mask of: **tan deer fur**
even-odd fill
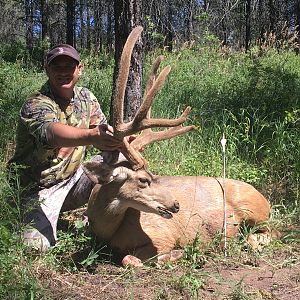
[[[123,256],[130,255],[144,261],[154,257],[160,258],[164,254],[171,254],[172,250],[178,247],[182,248],[193,241],[198,234],[202,242],[209,242],[218,232],[222,234],[224,225],[223,194],[223,180],[211,177],[193,176],[155,176],[144,170],[132,171],[129,166],[111,167],[95,163],[87,163],[85,167],[87,174],[96,184],[92,192],[88,206],[88,217],[94,233],[101,239],[106,241]],[[270,206],[267,200],[253,186],[237,180],[225,179],[225,185],[227,212],[227,237],[232,237],[238,232],[240,225],[243,221],[251,225],[260,224],[269,218]],[[115,178],[123,176],[121,181]]]

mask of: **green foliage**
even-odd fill
[[[299,123],[300,115],[299,103],[300,87],[300,60],[293,52],[283,51],[279,52],[269,51],[264,54],[254,51],[250,54],[238,53],[217,49],[213,36],[206,36],[212,46],[201,47],[197,45],[176,53],[165,53],[166,58],[162,65],[170,64],[174,69],[156,97],[153,109],[153,117],[177,118],[187,105],[192,106],[192,112],[186,124],[196,124],[196,131],[183,136],[151,145],[144,152],[153,173],[167,175],[197,175],[222,177],[224,158],[226,167],[226,177],[243,180],[258,187],[274,204],[275,218],[282,220],[285,215],[284,226],[297,223],[299,219],[300,145]],[[28,95],[39,87],[46,79],[44,73],[23,63],[26,55],[19,49],[15,49],[11,61],[18,59],[14,63],[0,61],[0,145],[0,235],[0,284],[1,300],[13,295],[8,299],[29,299],[38,294],[38,284],[32,272],[31,259],[24,250],[17,232],[20,228],[19,194],[20,190],[9,183],[9,176],[5,169],[5,164],[11,153],[10,149],[13,145],[16,122],[20,107]],[[53,266],[61,266],[74,272],[81,268],[89,268],[99,262],[100,254],[92,245],[90,237],[85,234],[84,228],[77,224],[74,231],[68,229],[60,234],[60,242],[44,259]],[[79,84],[92,90],[102,104],[103,109],[108,117],[112,86],[113,62],[110,57],[103,54],[95,57],[86,53],[83,57],[85,70]],[[196,240],[185,252],[186,260],[191,262],[190,269],[178,281],[182,289],[189,289],[191,297],[197,297],[197,292],[203,284],[206,275],[197,271],[203,263],[207,250],[199,250]],[[149,70],[151,61],[159,53],[151,53],[145,59],[145,71]],[[224,132],[227,140],[225,158],[223,155],[220,141]],[[297,243],[296,234],[290,234],[284,239],[286,243]],[[242,287],[240,284],[231,297],[242,296]],[[10,54],[8,50],[1,49],[1,56]]]
[[[98,256],[94,251],[95,250],[90,250],[91,237],[86,234],[86,227],[81,225],[80,223],[76,223],[74,228],[69,228],[63,231],[58,231],[59,242],[45,254],[44,259],[50,266],[54,266],[58,269],[68,269],[69,271],[76,272],[79,270],[80,265],[89,266],[93,263]],[[80,260],[77,256],[84,251],[88,251],[88,255],[87,258]]]
[[[294,52],[276,52],[271,50],[264,55],[260,55],[255,52],[248,54],[195,47],[181,51],[177,54],[167,54],[164,64],[169,64],[173,66],[173,70],[163,88],[156,98],[153,111],[153,115],[157,117],[173,117],[178,116],[184,107],[189,105],[193,108],[192,113],[187,123],[196,124],[197,128],[195,132],[173,140],[154,145],[145,152],[151,163],[151,168],[160,174],[222,176],[222,154],[220,140],[224,132],[227,140],[226,155],[226,177],[244,180],[262,189],[273,202],[287,201],[292,204],[299,199],[299,172],[300,150],[299,116],[300,60]],[[274,185],[281,186],[276,192],[269,187]],[[159,157],[154,155],[159,152]]]
[[[19,111],[26,98],[33,92],[39,88],[46,78],[44,74],[39,72],[34,69],[30,69],[18,63],[0,63],[0,87],[1,91],[0,100],[0,145],[2,150],[7,149],[7,143],[14,140],[14,134],[16,127]],[[4,152],[0,151],[0,158],[3,153]]]
[[[201,239],[199,235],[197,235],[193,242],[185,247],[184,251],[183,260],[189,264],[193,266],[193,268],[200,268],[204,265],[205,261],[205,255],[204,250],[205,249],[201,249]],[[203,244],[202,247],[203,248]]]
[[[20,212],[19,208],[20,192],[16,185],[14,189],[8,180],[3,167],[0,163],[0,245],[0,299],[35,299],[35,296],[40,292],[40,287],[33,273],[30,258],[26,256],[22,242],[19,234],[20,228]]]
[[[231,293],[226,297],[223,299],[241,300],[250,300],[252,299],[245,291],[243,279],[241,279],[236,285]]]
[[[2,60],[6,62],[14,62],[21,58],[23,60],[29,56],[28,50],[26,48],[24,44],[20,42],[20,43],[9,44],[5,44],[1,45],[0,56],[0,60]]]
[[[7,226],[0,224],[0,235],[1,237],[0,244],[0,295],[1,299],[34,299],[34,295],[36,295],[39,290],[39,286],[32,273],[31,266],[28,258],[24,254],[23,247],[20,243],[20,240]]]
[[[107,66],[101,66],[101,57],[100,62],[97,60],[92,60],[84,59],[83,62],[85,67],[83,76],[80,80],[79,84],[83,86],[88,87],[95,95],[99,101],[101,105],[103,111],[108,119],[109,113],[110,105],[112,89],[113,67],[112,61],[110,60],[106,62]]]
[[[92,271],[99,263],[103,263],[105,261],[111,261],[111,254],[108,250],[106,245],[97,243],[88,228],[86,222],[80,220],[76,220],[72,222],[66,222],[69,224],[63,226],[57,225],[61,227],[58,231],[58,241],[55,246],[41,256],[40,263],[45,264],[52,269],[63,271],[68,270],[66,271],[76,273],[84,270]],[[68,216],[68,212],[62,214],[61,218],[61,222]]]
[[[191,270],[186,272],[185,274],[180,277],[177,284],[178,284],[179,288],[183,290],[187,290],[190,297],[190,299],[199,299],[199,290],[204,286],[205,280],[207,276],[203,276],[203,274],[196,274],[200,272],[198,272],[192,269]]]
[[[45,50],[49,49],[49,45],[47,41],[39,41],[37,45],[30,51],[22,42],[18,42],[5,44],[0,44],[0,62],[20,63],[30,65],[28,66],[41,68],[43,65],[43,59]]]
[[[162,93],[165,107],[172,107],[176,109],[178,104],[187,104],[193,106],[195,114],[200,114],[201,117],[209,118],[222,115],[223,108],[236,114],[242,109],[249,111],[254,111],[259,110],[260,115],[268,115],[270,118],[283,117],[285,111],[299,106],[299,101],[297,96],[299,93],[299,69],[300,63],[298,57],[292,52],[288,52],[281,54],[274,52],[268,52],[266,56],[253,56],[249,54],[237,53],[224,53],[201,48],[194,50],[187,49],[181,52],[176,56],[173,54],[167,57],[168,62],[173,66],[173,71],[166,87]],[[176,100],[173,98],[176,94]]]

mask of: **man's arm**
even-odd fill
[[[92,145],[102,150],[106,151],[110,151],[117,150],[121,145],[122,141],[112,136],[112,127],[106,124],[103,124],[90,129],[79,128],[66,125],[57,122],[53,122],[48,126],[46,134],[48,144],[54,147],[70,147],[79,146]]]

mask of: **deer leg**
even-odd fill
[[[172,262],[176,261],[182,257],[183,255],[183,250],[175,249],[177,250],[171,250],[170,253],[158,255],[157,260],[158,260],[158,264],[163,264],[167,262]]]
[[[151,261],[155,258],[157,257],[157,252],[155,247],[151,244],[146,244],[135,249],[132,253],[125,256],[122,260],[122,265],[125,266],[141,267],[143,266],[143,262],[147,261]]]
[[[143,264],[141,260],[135,256],[131,255],[126,255],[122,260],[122,264],[125,268],[127,266],[138,267],[143,267]]]
[[[179,259],[183,256],[183,250],[175,249],[177,250],[172,250],[168,253],[158,255],[153,253],[153,247],[147,246],[145,247],[139,248],[137,253],[134,254],[136,255],[127,255],[123,258],[122,263],[123,266],[125,266],[142,267],[143,265],[142,261],[147,261],[145,260],[151,261],[155,260],[160,265],[161,265],[167,262],[173,262]]]
[[[274,240],[276,240],[280,239],[281,235],[277,230],[273,229],[271,230],[267,229],[261,232],[251,234],[248,236],[247,243],[251,246],[253,250],[256,250],[260,252],[263,248],[265,246],[269,244]]]

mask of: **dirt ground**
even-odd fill
[[[120,258],[112,255],[107,246],[101,250],[101,257],[87,269],[79,269],[75,272],[64,269],[56,270],[38,262],[35,269],[39,281],[46,291],[45,299],[62,300],[121,300],[125,299],[144,300],[148,299],[183,300],[196,299],[219,300],[296,300],[300,299],[300,226],[297,224],[279,229],[282,234],[281,239],[273,242],[258,252],[253,251],[250,247],[244,247],[234,240],[226,258],[222,250],[212,247],[203,252],[193,252],[174,263],[161,266],[155,265],[146,265],[141,268],[125,268],[119,265]],[[88,253],[83,252],[71,257],[76,262],[86,258]],[[292,240],[286,240],[284,236],[292,236]],[[75,222],[72,214],[71,223]],[[65,225],[59,224],[63,229]]]
[[[213,257],[205,259],[201,266],[196,267],[182,261],[161,267],[157,266],[148,266],[138,269],[128,269],[109,263],[101,263],[91,272],[84,272],[74,273],[53,271],[41,266],[36,270],[40,281],[47,291],[47,295],[53,299],[99,299],[103,300],[132,299],[239,299],[269,299],[292,300],[300,299],[300,249],[289,247],[284,249],[278,249],[266,258],[246,255],[237,259],[232,257]]]

